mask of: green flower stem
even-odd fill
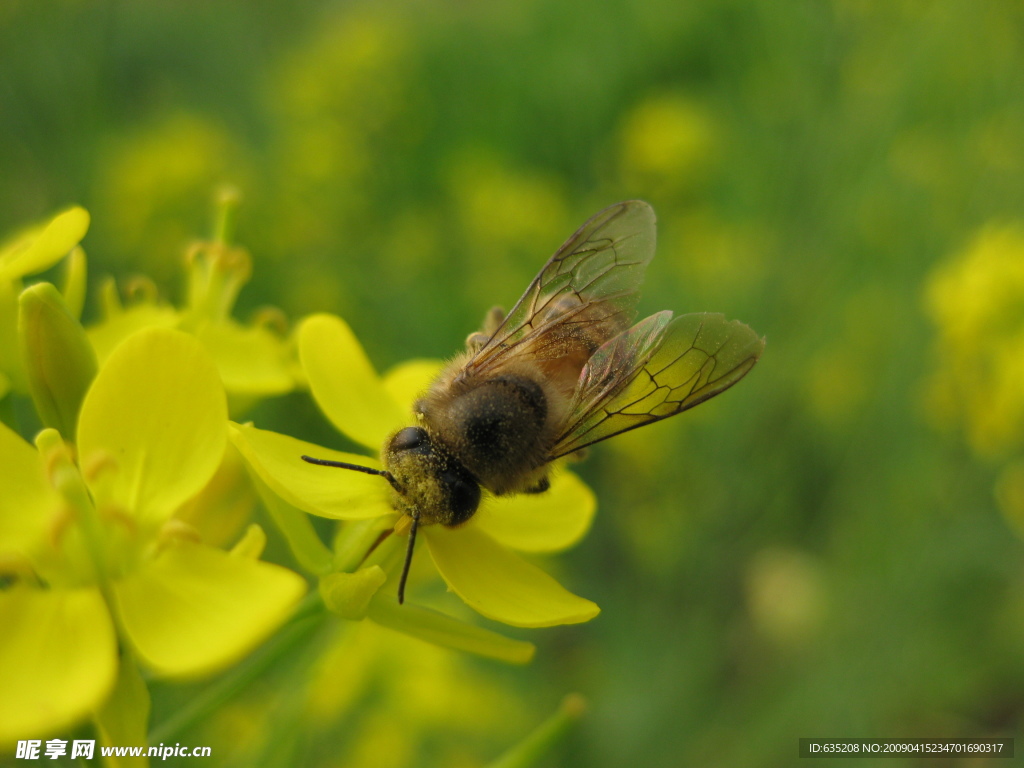
[[[181,733],[209,717],[258,678],[277,661],[289,655],[311,637],[323,624],[328,614],[318,593],[314,591],[301,603],[287,624],[258,651],[203,691],[185,707],[151,730],[148,738],[149,744],[170,743],[175,741]]]
[[[114,605],[105,551],[102,525],[87,487],[79,469],[74,463],[60,433],[54,428],[44,428],[36,437],[35,442],[38,450],[50,466],[50,482],[63,498],[69,508],[73,511],[84,541],[89,566],[92,571],[90,580],[96,582],[114,616],[119,615],[113,609]]]
[[[557,711],[522,741],[510,749],[490,764],[487,768],[529,768],[536,765],[557,744],[562,740],[572,727],[582,716],[586,709],[586,700],[579,694],[569,694],[562,701]]]
[[[331,572],[334,555],[318,536],[307,514],[287,503],[271,490],[255,472],[250,471],[249,475],[268,513],[284,536],[292,553],[301,567],[309,573],[321,575]]]
[[[117,680],[113,691],[106,701],[94,715],[94,721],[100,733],[101,742],[105,746],[133,743],[137,744],[146,737],[146,725],[149,718],[151,702],[148,689],[138,666],[137,660],[130,651],[126,651],[120,658]],[[125,759],[124,765],[146,765],[142,758]]]

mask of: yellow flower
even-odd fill
[[[432,560],[449,588],[482,615],[513,626],[536,627],[583,622],[597,616],[599,606],[567,591],[551,577],[514,551],[537,553],[559,551],[575,544],[587,532],[596,506],[592,492],[574,475],[563,470],[554,477],[550,490],[544,494],[485,499],[472,519],[455,529],[433,524],[421,529]],[[304,320],[297,332],[299,354],[314,398],[332,423],[353,440],[377,452],[390,434],[412,422],[412,403],[439,370],[438,362],[414,361],[400,366],[381,379],[347,325],[336,316],[318,315]],[[318,516],[350,521],[380,519],[382,529],[391,528],[398,516],[389,503],[390,487],[379,477],[312,466],[298,459],[303,454],[379,468],[377,459],[337,452],[248,425],[233,427],[231,436],[260,480],[289,504]],[[395,604],[394,590],[390,590],[385,604],[374,598],[378,610],[404,611]],[[392,573],[388,584],[395,586]]]
[[[112,141],[104,142],[102,153],[97,159],[91,196],[97,211],[103,211],[105,244],[115,253],[132,255],[132,263],[144,269],[161,268],[172,259],[179,243],[186,242],[193,236],[187,224],[201,216],[209,191],[226,178],[248,187],[252,167],[244,150],[224,125],[197,111],[173,109],[154,114],[151,119],[118,130]]]
[[[413,654],[406,638],[366,621],[342,626],[344,630],[316,663],[308,690],[304,720],[314,732],[327,733],[344,723],[348,726],[341,765],[417,765],[416,757],[432,746],[441,750],[439,765],[458,765],[466,762],[467,741],[475,741],[478,751],[482,742],[509,742],[530,723],[528,710],[505,680],[496,679],[482,666],[446,649],[418,643]],[[359,710],[370,690],[377,704],[373,711]],[[462,762],[454,758],[457,752],[463,752]],[[485,758],[477,754],[478,766]]]
[[[112,281],[106,281],[101,290],[103,321],[88,328],[88,335],[101,363],[123,339],[142,328],[153,327],[178,328],[196,336],[213,357],[230,400],[231,412],[238,414],[262,398],[286,393],[296,385],[288,343],[270,327],[275,315],[266,313],[252,324],[244,325],[230,316],[238,293],[251,276],[251,257],[245,249],[230,245],[223,238],[194,244],[186,254],[188,277],[187,297],[184,306],[179,309],[159,300],[154,287],[143,281],[136,281],[140,300],[127,306],[123,305]],[[221,217],[229,218],[236,200],[230,191],[221,201]]]
[[[78,416],[76,447],[65,443],[54,428],[42,431],[36,441],[38,452],[5,426],[0,425],[0,567],[9,585],[0,596],[0,743],[52,732],[95,712],[110,692],[117,676],[119,643],[155,673],[170,676],[190,676],[208,672],[237,660],[285,619],[305,590],[305,580],[284,568],[256,560],[248,543],[244,553],[229,553],[200,544],[193,530],[171,516],[205,486],[220,465],[226,446],[227,403],[216,367],[197,340],[181,332],[148,328],[133,335],[110,354],[87,391]]]
[[[24,392],[27,388],[26,376],[21,363],[17,337],[18,297],[25,276],[41,272],[52,266],[74,249],[84,236],[89,226],[89,214],[81,207],[73,207],[57,215],[44,225],[28,229],[0,245],[0,399],[12,389]]]
[[[971,446],[979,455],[990,456],[1017,449],[1024,444],[1024,231],[1018,226],[989,226],[982,230],[965,251],[936,269],[928,282],[926,296],[927,308],[939,332],[938,366],[931,383],[931,401],[936,417],[945,422],[962,422]]]
[[[666,93],[640,102],[627,116],[620,134],[620,172],[627,186],[649,189],[653,188],[665,193],[693,188],[695,183],[704,179],[715,153],[717,128],[708,112],[698,104],[677,93]]]

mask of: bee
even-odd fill
[[[553,254],[508,314],[496,307],[489,312],[481,330],[467,337],[466,350],[448,363],[414,407],[416,423],[394,433],[382,449],[383,470],[302,456],[307,462],[381,475],[392,487],[392,505],[402,516],[394,529],[409,536],[397,597],[402,603],[418,526],[432,524],[456,527],[468,521],[477,510],[484,489],[493,494],[542,493],[549,487],[548,473],[553,460],[580,455],[585,447],[626,431],[678,414],[726,390],[745,376],[758,360],[765,343],[748,326],[719,314],[697,313],[675,317],[667,309],[633,324],[642,279],[656,248],[655,214],[647,203],[633,200],[615,204],[594,215]]]

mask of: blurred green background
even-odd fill
[[[250,738],[260,713],[277,712],[275,742],[249,764],[481,766],[551,712],[565,692],[580,691],[592,709],[550,766],[795,765],[799,737],[1018,735],[1024,710],[1024,240],[1017,228],[1024,215],[1024,9],[1019,2],[676,0],[583,2],[302,2],[231,0],[214,3],[3,0],[0,4],[0,231],[7,232],[73,202],[91,210],[90,281],[144,272],[171,298],[180,298],[183,248],[210,229],[213,191],[227,181],[243,190],[236,238],[254,253],[254,278],[239,300],[242,313],[273,303],[293,319],[318,310],[345,316],[381,370],[407,358],[451,355],[494,302],[509,306],[560,242],[596,210],[621,199],[645,198],[659,214],[659,252],[650,269],[642,310],[721,311],[748,323],[769,340],[763,360],[740,386],[696,411],[608,442],[578,468],[601,500],[596,525],[585,543],[551,565],[565,585],[602,605],[603,613],[587,625],[519,633],[539,644],[537,660],[525,670],[462,658],[396,635],[376,650],[371,684],[356,638],[339,653],[335,716],[313,725],[287,708],[288,692],[317,681],[285,665],[190,740],[230,750]],[[303,394],[263,403],[251,416],[261,426],[341,446]],[[178,693],[155,690],[155,719],[168,715]],[[954,764],[896,758],[880,765]]]

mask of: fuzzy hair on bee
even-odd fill
[[[569,406],[569,400],[543,372],[538,364],[527,360],[518,361],[499,375],[487,377],[469,377],[460,375],[464,369],[462,361],[457,358],[441,375],[437,382],[417,404],[416,409],[427,432],[452,451],[484,488],[497,495],[527,491],[537,487],[546,473],[547,458],[557,437],[557,431]]]
[[[482,329],[467,337],[466,350],[448,363],[415,406],[417,424],[399,429],[382,447],[383,470],[302,457],[314,463],[379,474],[392,485],[392,505],[401,515],[395,531],[410,534],[397,596],[402,603],[418,526],[436,524],[452,527],[466,523],[477,510],[484,490],[495,495],[544,492],[548,487],[548,469],[555,459],[578,454],[588,445],[684,411],[728,389],[746,375],[759,359],[765,343],[746,325],[709,312],[675,316],[666,309],[634,324],[640,285],[655,248],[655,216],[649,204],[635,200],[615,204],[593,216],[555,252],[507,315],[496,307],[487,314]]]

